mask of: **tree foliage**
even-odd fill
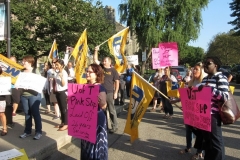
[[[185,56],[184,50],[190,40],[197,40],[202,20],[201,17],[201,10],[208,5],[209,0],[203,0],[199,1],[191,0],[143,0],[139,1],[133,0],[126,0],[125,3],[119,5],[120,15],[120,22],[125,23],[130,27],[131,31],[137,35],[137,39],[140,46],[144,51],[147,47],[150,48],[147,58],[151,55],[151,48],[158,47],[158,43],[163,42],[169,42],[173,41],[178,43],[180,58]],[[146,62],[142,65],[145,66]]]
[[[232,21],[228,22],[228,24],[230,24],[234,26],[233,31],[234,29],[235,33],[234,35],[240,35],[240,0],[232,0],[232,1],[229,5],[231,6],[229,6],[232,11],[232,14],[229,16],[236,18]]]
[[[240,39],[240,37],[239,36],[235,36],[234,37],[235,33],[234,31],[231,31],[227,33],[220,33],[214,36],[212,40],[210,41],[208,49],[206,53],[206,56],[218,56],[224,65],[225,64],[231,64],[240,63],[240,59],[236,57],[239,57]]]
[[[89,47],[92,49],[97,45],[101,43],[110,37],[115,33],[115,27],[113,22],[107,18],[105,10],[100,1],[95,1],[97,2],[79,0],[71,1],[59,0],[57,1],[51,0],[34,1],[24,0],[20,1],[18,0],[12,0],[11,3],[11,54],[15,55],[19,58],[27,54],[36,55],[48,55],[53,41],[55,38],[58,45],[58,51],[65,51],[66,45],[74,47],[85,28],[87,28],[88,40]],[[5,51],[6,42],[5,41],[0,44],[1,48],[1,53]],[[105,53],[108,51],[107,47],[102,47],[100,52]]]

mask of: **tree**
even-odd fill
[[[105,10],[100,1],[92,2],[94,1],[84,1],[80,0],[70,1],[60,0],[56,1],[52,0],[37,1],[21,0],[23,1],[16,0],[12,0],[11,3],[11,53],[19,58],[20,58],[27,54],[44,56],[49,54],[53,40],[56,39],[59,51],[65,51],[66,45],[74,47],[82,32],[87,28],[89,48],[92,48],[109,38],[115,31],[115,26],[107,17]],[[0,43],[1,52],[5,51],[6,42]],[[101,53],[107,53],[107,47],[101,49]]]
[[[194,66],[197,62],[201,62],[203,59],[205,55],[204,53],[204,49],[199,47],[187,46],[186,45],[184,52],[184,57],[181,58],[180,63],[181,64],[187,65],[185,64],[187,64],[191,66]]]
[[[125,23],[130,26],[130,30],[136,34],[139,45],[144,51],[148,46],[149,50],[147,56],[148,59],[151,54],[151,48],[158,47],[158,43],[163,42],[169,42],[174,41],[178,43],[180,58],[184,56],[184,49],[190,40],[197,40],[202,20],[201,19],[201,10],[206,7],[209,1],[207,0],[196,1],[194,0],[144,0],[140,1],[132,0],[128,0],[124,3],[119,5],[120,15],[120,22]],[[142,75],[147,61],[145,61],[142,66]]]
[[[229,16],[234,17],[236,18],[232,21],[228,22],[228,24],[230,24],[234,26],[233,31],[234,29],[235,33],[234,35],[240,35],[240,0],[231,0],[233,1],[229,4],[230,6],[231,11],[232,9],[232,14]]]
[[[220,33],[214,36],[212,40],[210,41],[208,49],[206,53],[206,56],[218,56],[224,65],[225,64],[229,64],[240,63],[240,60],[237,58],[239,54],[240,42],[240,37],[238,36],[232,36],[236,34],[234,31],[231,31],[227,33]]]

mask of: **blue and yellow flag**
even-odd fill
[[[83,78],[85,73],[85,69],[87,66],[87,56],[88,52],[87,39],[87,33],[86,28],[83,33],[81,35],[72,53],[72,55],[75,59],[76,66],[75,67],[75,72],[76,80],[78,84],[83,84],[87,82],[86,79],[87,78]]]
[[[148,107],[154,96],[155,90],[152,86],[151,84],[150,84],[139,75],[135,72],[133,72],[132,77],[131,90],[131,94],[129,106],[128,115],[125,127],[124,132],[130,135],[131,135],[131,142],[138,138],[138,126],[145,112]]]
[[[121,31],[110,38],[109,37],[108,43],[108,47],[109,45],[110,52],[115,58],[115,63],[116,61],[115,68],[119,73],[123,73],[126,70],[127,66],[127,60],[125,56],[125,48],[127,39],[128,31],[129,33],[129,29],[127,26],[127,28]]]
[[[170,97],[174,97],[178,98],[180,97],[179,90],[177,89],[181,88],[184,88],[184,83],[182,82],[174,82],[166,81],[167,85],[166,84],[167,90],[167,96]]]
[[[53,59],[57,59],[58,57],[58,51],[56,41],[55,39],[54,41],[51,48],[48,58]]]

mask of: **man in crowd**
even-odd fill
[[[116,110],[114,104],[114,98],[115,100],[118,96],[119,84],[119,77],[118,73],[114,67],[111,67],[111,58],[109,57],[105,57],[102,62],[101,64],[100,63],[100,62],[98,59],[98,54],[99,46],[97,46],[96,48],[95,46],[95,51],[93,57],[93,59],[94,63],[99,64],[101,65],[104,71],[104,81],[103,85],[105,88],[107,92],[107,109],[109,110],[110,114],[110,118],[112,122],[112,129],[109,130],[110,133],[112,133],[116,132],[118,128],[117,123],[117,117]]]

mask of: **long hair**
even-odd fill
[[[193,86],[194,83],[197,82],[197,84],[202,82],[202,80],[204,77],[204,70],[202,62],[199,62],[195,64],[194,67],[198,66],[200,69],[200,74],[199,78],[195,78],[194,75],[192,78],[189,82],[189,86]]]
[[[104,74],[103,70],[101,66],[94,63],[89,65],[89,67],[90,65],[93,71],[96,75],[96,82],[99,83],[103,83],[104,81]]]

